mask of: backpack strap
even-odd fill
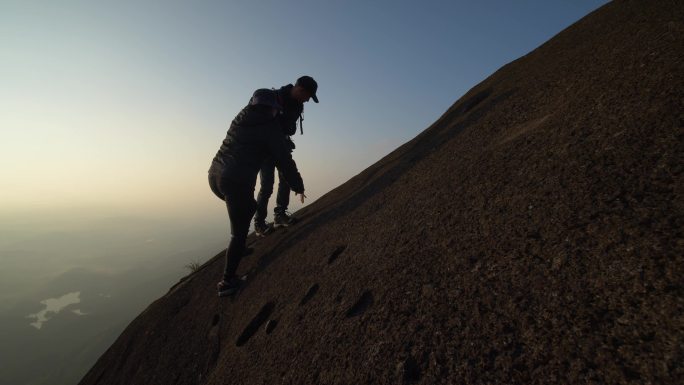
[[[303,135],[303,122],[304,118],[303,117],[303,113],[300,113],[299,117],[300,129],[300,135]]]

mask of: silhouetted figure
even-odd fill
[[[296,133],[296,123],[299,118],[301,127],[302,122],[303,104],[311,99],[318,103],[316,94],[318,86],[316,81],[310,76],[302,76],[296,81],[295,85],[289,84],[275,91],[279,103],[283,108],[277,119],[283,132],[288,138],[288,142],[291,152],[296,147],[289,137]],[[254,219],[255,233],[259,236],[263,236],[269,233],[271,229],[266,223],[268,201],[273,192],[275,168],[276,164],[271,157],[264,161],[260,171],[260,190],[257,197],[257,207]],[[288,214],[287,210],[289,203],[290,187],[279,168],[279,181],[274,212],[274,227],[287,226],[295,222],[293,218]]]
[[[226,202],[231,229],[230,241],[226,253],[226,265],[223,278],[217,285],[219,296],[233,295],[238,291],[241,281],[236,275],[236,271],[245,250],[246,239],[249,229],[250,221],[256,210],[254,194],[257,175],[266,158],[271,158],[281,172],[292,190],[301,195],[301,202],[305,198],[303,181],[291,156],[291,149],[276,117],[282,108],[277,99],[276,90],[260,89],[253,94],[248,105],[239,112],[232,122],[225,138],[209,169],[209,184],[212,190],[218,197]]]

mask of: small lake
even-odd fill
[[[64,295],[58,298],[47,299],[40,302],[41,304],[46,305],[44,309],[37,313],[28,315],[26,318],[35,319],[30,325],[35,327],[37,329],[41,329],[44,323],[48,321],[53,315],[58,313],[68,306],[75,304],[80,303],[80,292],[73,292]],[[77,309],[73,313],[80,315],[86,314]]]

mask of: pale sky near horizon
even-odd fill
[[[296,135],[294,157],[303,176],[310,203],[426,129],[461,96],[505,64],[526,54],[607,1],[603,0],[455,1],[72,1],[0,1],[0,212],[88,207],[141,211],[212,210],[221,205],[208,188],[205,174],[232,118],[246,103],[254,89],[286,85],[305,73],[318,80],[320,104],[305,104],[304,136]]]

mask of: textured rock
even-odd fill
[[[612,383],[677,384],[684,378],[683,213],[684,5],[683,1],[612,1],[527,55],[507,65],[468,92],[422,134],[296,214],[300,222],[261,240],[249,238],[254,251],[240,267],[251,278],[236,299],[218,299],[214,290],[223,265],[222,253],[183,281],[134,320],[80,384],[295,384]]]

